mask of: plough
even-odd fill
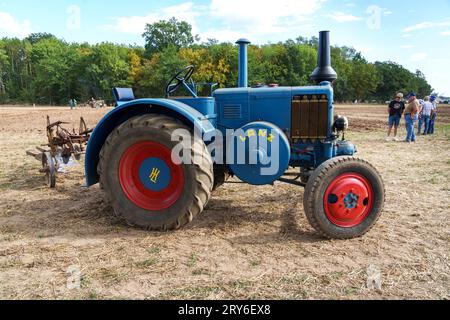
[[[27,151],[27,155],[31,156],[42,163],[42,168],[40,172],[45,173],[48,186],[51,188],[56,188],[56,177],[58,172],[63,166],[68,164],[73,156],[78,162],[85,151],[85,146],[88,142],[93,129],[88,129],[85,121],[81,116],[80,121],[79,129],[77,133],[75,129],[71,132],[63,127],[61,126],[69,123],[65,122],[59,121],[53,123],[49,122],[51,117],[47,116],[47,125],[46,130],[48,141],[48,143],[38,147],[34,150]]]

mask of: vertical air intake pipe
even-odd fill
[[[248,46],[250,43],[250,41],[246,39],[240,39],[235,43],[239,45],[239,68],[238,83],[238,87],[245,88],[249,87],[248,86]]]
[[[334,82],[337,78],[337,74],[331,65],[331,51],[330,46],[329,31],[321,31],[319,36],[318,57],[318,65],[311,75],[311,80],[318,84],[324,81]]]

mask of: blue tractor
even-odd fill
[[[189,223],[204,210],[214,189],[219,187],[232,175],[251,185],[272,185],[278,181],[304,187],[304,211],[311,225],[325,238],[348,239],[361,236],[372,228],[381,215],[385,199],[384,185],[381,176],[374,167],[365,161],[354,157],[357,147],[344,139],[348,123],[346,117],[334,116],[332,82],[338,78],[331,65],[329,31],[320,32],[318,65],[310,77],[316,85],[303,87],[279,87],[275,85],[248,87],[247,49],[250,42],[245,39],[239,40],[239,88],[215,89],[218,84],[210,84],[211,97],[197,97],[198,85],[191,80],[195,70],[193,66],[187,67],[172,78],[166,88],[167,98],[155,99],[135,99],[132,89],[118,88],[113,89],[118,106],[103,118],[92,134],[86,151],[86,177],[88,187],[100,183],[116,214],[132,226],[158,231],[176,230]],[[180,144],[181,140],[190,141],[179,154],[180,158],[187,155],[201,161],[188,162],[178,161],[173,152]],[[184,88],[192,97],[170,98],[179,88]],[[186,136],[178,140],[173,138],[175,132],[183,132]],[[220,145],[222,152],[212,145]],[[259,138],[255,144],[253,137]]]

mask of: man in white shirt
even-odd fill
[[[433,110],[433,105],[430,101],[430,97],[428,96],[424,98],[424,101],[422,109],[422,115],[425,128],[423,135],[427,135],[429,131],[430,127],[430,121]]]

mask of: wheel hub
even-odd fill
[[[351,192],[343,199],[346,208],[349,209],[353,209],[357,207],[358,201],[360,197],[352,192]]]
[[[146,189],[156,192],[159,192],[167,188],[171,181],[172,177],[169,166],[166,163],[166,162],[159,158],[146,158],[142,163],[139,170],[139,177],[141,182]]]
[[[363,222],[368,216],[372,208],[373,202],[373,190],[368,180],[361,175],[352,173],[340,175],[331,182],[325,193],[324,200],[324,209],[329,220],[334,224],[340,227],[347,228],[355,227]]]
[[[119,165],[119,178],[122,189],[130,201],[140,208],[151,211],[158,211],[166,209],[172,206],[180,197],[184,188],[184,173],[181,165],[175,165],[172,161],[171,149],[159,143],[151,141],[147,141],[134,144],[127,149],[122,156]]]

